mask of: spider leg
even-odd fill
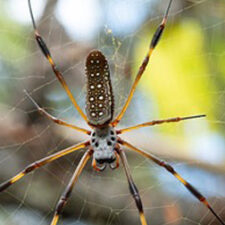
[[[76,145],[70,147],[55,153],[51,155],[41,159],[34,162],[29,165],[24,169],[16,175],[7,181],[6,181],[0,185],[0,192],[2,192],[3,191],[16,182],[29,173],[53,161],[66,155],[82,148],[84,148],[90,145],[89,141],[85,141],[87,142],[80,143]]]
[[[56,225],[58,221],[60,215],[70,196],[72,192],[72,190],[76,182],[84,167],[92,155],[93,154],[93,150],[90,150],[86,151],[79,163],[71,179],[64,192],[61,196],[57,204],[55,211],[54,216],[52,220],[51,225]]]
[[[88,135],[92,134],[91,133],[91,131],[84,129],[74,125],[68,123],[55,117],[51,115],[45,110],[39,106],[31,96],[25,89],[24,91],[25,93],[29,99],[30,99],[37,109],[39,113],[45,116],[49,119],[53,121],[53,122],[58,124],[61,125],[71,128],[84,133]]]
[[[117,150],[117,151],[120,156],[125,172],[126,176],[128,180],[129,188],[130,192],[134,199],[139,212],[140,220],[142,225],[147,225],[146,218],[145,219],[142,203],[141,198],[138,190],[133,180],[129,167],[125,153],[122,149]]]
[[[55,64],[51,56],[50,50],[48,48],[46,44],[41,36],[38,31],[34,18],[31,6],[31,4],[30,0],[28,0],[29,9],[33,25],[36,40],[42,52],[49,62],[51,66],[54,73],[64,89],[69,97],[71,101],[80,114],[87,123],[88,121],[86,116],[84,113],[77,103],[70,90],[61,72],[57,69]]]
[[[163,161],[157,157],[152,154],[137,148],[129,143],[121,139],[120,138],[119,143],[129,148],[147,158],[151,160],[155,163],[162,167],[163,167],[183,184],[193,196],[194,196],[209,209],[212,213],[218,220],[222,225],[225,225],[225,224],[220,217],[214,210],[204,196],[192,185],[180,176],[174,169],[171,165],[164,161]]]
[[[158,43],[165,27],[167,20],[168,14],[172,1],[173,0],[170,0],[166,11],[162,21],[155,32],[151,41],[149,49],[146,56],[143,61],[141,66],[140,66],[134,82],[131,89],[128,97],[124,106],[119,114],[116,118],[111,124],[114,126],[115,126],[119,123],[127,109],[130,103],[137,86],[137,85],[143,74],[148,64],[148,63],[153,51]]]
[[[117,130],[117,134],[120,134],[131,131],[135,129],[138,129],[143,127],[152,126],[160,124],[174,122],[178,122],[183,120],[194,119],[204,117],[207,115],[193,115],[195,116],[182,117],[178,117],[166,119],[160,120],[155,120],[148,122],[140,124],[126,128],[119,130]]]

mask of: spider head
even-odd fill
[[[115,146],[117,144],[116,135],[114,128],[109,126],[107,126],[103,128],[95,128],[91,135],[91,145],[94,152],[93,156],[99,166],[100,165],[109,164],[112,169],[113,167],[112,165],[116,159]]]

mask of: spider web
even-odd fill
[[[124,139],[141,148],[150,151],[171,163],[177,171],[207,197],[215,211],[225,220],[225,166],[224,112],[225,76],[224,57],[225,49],[224,42],[225,6],[224,1],[194,0],[192,1],[174,1],[167,27],[160,43],[153,55],[152,63],[142,78],[131,104],[119,127],[125,127],[155,119],[206,113],[208,118],[141,129],[123,135]],[[0,181],[6,181],[30,163],[80,141],[87,137],[75,131],[58,126],[39,115],[33,105],[26,97],[22,90],[26,89],[38,103],[52,114],[76,125],[88,128],[73,108],[34,41],[31,25],[24,26],[12,20],[7,14],[9,10],[6,6],[1,17],[0,90]],[[89,40],[81,41],[73,40],[65,27],[60,24],[60,20],[52,10],[54,3],[48,1],[40,21],[38,21],[40,31],[51,49],[53,56],[81,107],[85,109],[85,80],[84,71],[85,57],[92,48],[101,49],[109,60],[115,97],[116,114],[120,111],[127,97],[135,74],[145,55],[149,42],[149,38],[160,22],[168,1],[155,1],[143,0],[134,2],[143,8],[151,9],[147,14],[143,9],[142,22],[131,30],[118,31],[109,20],[105,19],[95,36]],[[122,166],[114,171],[107,169],[102,173],[94,172],[89,161],[78,181],[60,219],[59,224],[103,225],[140,224],[136,207],[130,195]],[[210,225],[219,224],[207,209],[202,205],[171,175],[148,160],[127,150],[129,165],[142,199],[148,224],[161,225],[185,225],[193,224]],[[50,224],[55,207],[59,198],[84,152],[81,150],[41,168],[28,175],[0,195],[0,225],[28,224],[41,225]],[[98,3],[107,16],[115,1],[103,1]],[[129,1],[122,1],[125,7],[129,8]]]

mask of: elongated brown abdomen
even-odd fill
[[[102,125],[109,123],[113,119],[114,105],[114,100],[111,83],[110,76],[109,66],[107,61],[104,55],[98,50],[93,50],[95,51],[90,52],[87,58],[86,63],[87,88],[86,107],[86,111],[88,119],[90,124],[95,126]]]

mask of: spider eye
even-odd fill
[[[99,147],[99,143],[97,141],[95,144],[95,147]]]
[[[111,137],[111,140],[114,141],[115,141],[115,137]]]
[[[104,55],[98,50],[93,50],[95,51],[90,52],[87,58],[86,63],[87,88],[86,109],[87,115],[89,122],[93,125],[102,125],[107,123],[111,121],[113,117],[114,107],[114,101],[111,83],[110,76],[109,66],[107,61]]]

